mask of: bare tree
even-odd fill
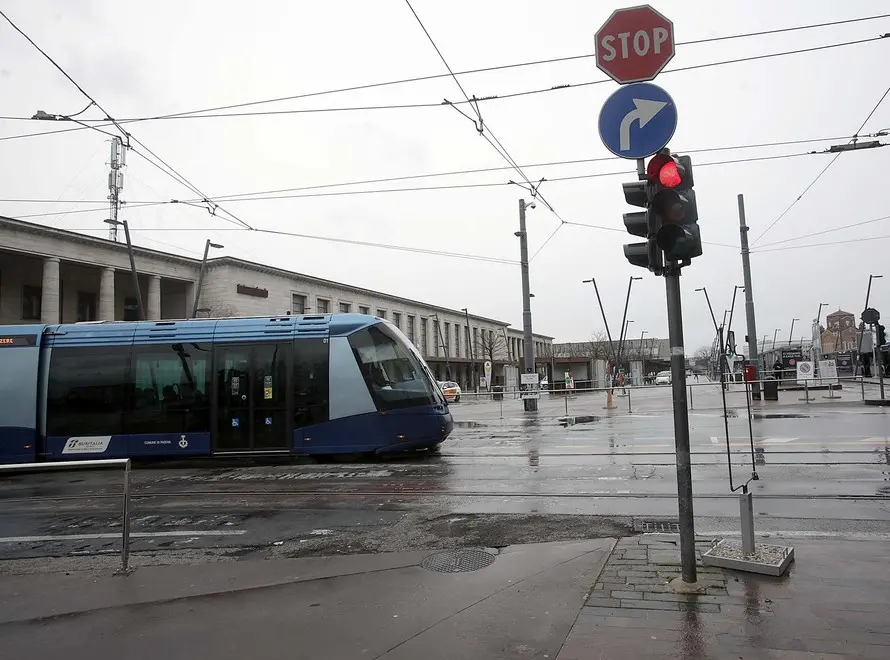
[[[591,334],[587,356],[593,359],[600,360],[610,360],[612,357],[612,346],[609,340],[608,333],[602,330]]]
[[[717,351],[716,346],[712,344],[713,345],[704,346],[698,349],[694,354],[697,363],[705,362],[709,364],[717,359]]]
[[[502,333],[496,333],[483,330],[480,334],[479,340],[477,344],[477,349],[481,354],[483,360],[487,360],[493,363],[496,361],[505,361],[509,359],[507,352],[507,345]]]
[[[208,297],[202,296],[201,303],[202,303],[197,315],[198,318],[225,318],[238,316],[237,310],[229,304],[224,302],[219,297]]]

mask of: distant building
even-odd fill
[[[547,371],[550,382],[559,388],[566,372],[571,372],[576,388],[590,388],[605,387],[607,383],[607,362],[612,354],[612,350],[608,341],[588,341],[552,344],[552,355]],[[642,383],[642,379],[645,374],[667,368],[670,360],[670,348],[668,339],[644,338],[626,340],[621,361],[624,368],[629,368],[629,375],[633,383]],[[618,343],[614,341],[615,350]]]
[[[857,348],[858,333],[854,314],[839,310],[826,316],[826,328],[821,335],[821,344],[822,354],[835,354],[839,352],[848,352]]]
[[[486,360],[492,362],[491,385],[516,385],[523,354],[523,331],[503,321],[472,314],[453,309],[226,256],[208,259],[199,298],[197,317],[211,317],[354,313],[369,314],[384,318],[397,326],[418,349],[440,381],[449,378],[471,388],[473,359],[480,377]],[[44,323],[49,324],[95,321],[138,320],[138,305],[126,244],[0,216],[0,324]],[[147,320],[184,319],[192,314],[202,260],[134,246],[137,275]],[[540,372],[548,361],[553,337],[534,334],[534,351]]]

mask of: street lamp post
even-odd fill
[[[611,334],[598,289],[595,278],[592,278],[587,280],[583,280],[582,283],[592,283],[593,285],[603,320],[609,344],[610,360],[610,366],[608,374],[610,386],[613,381],[612,373],[615,367],[614,363],[616,359],[615,348],[611,335]]]
[[[144,306],[136,268],[134,254],[128,224],[126,220],[122,220],[109,219],[104,222],[113,226],[123,226],[125,232],[125,236],[129,259],[133,284],[137,301],[137,307],[139,320],[145,320],[146,318]]]
[[[535,203],[526,204],[525,199],[519,199],[519,231],[514,233],[520,240],[521,283],[523,298],[523,311],[524,373],[535,373],[534,345],[532,327],[532,317],[530,303],[529,262],[526,223],[526,208],[535,209]],[[523,400],[524,410],[528,412],[538,412],[538,399],[527,398]]]
[[[776,342],[777,334],[781,329],[776,328],[774,332],[774,336],[772,344],[772,350],[775,350],[775,346]]]
[[[791,328],[789,334],[789,341],[788,343],[790,348],[790,346],[792,341],[794,325],[796,321],[797,321],[801,320],[797,318],[793,318],[791,324]]]
[[[470,320],[468,310],[468,308],[462,308],[466,316],[466,328],[468,352],[470,352],[472,377],[473,382],[474,392],[478,394],[478,389],[477,370],[475,358],[475,352],[473,344],[473,339],[471,335]],[[507,345],[508,359],[510,358],[509,351],[509,344],[505,335],[505,342]]]
[[[198,311],[198,307],[206,269],[206,265],[210,248],[221,249],[225,246],[212,242],[208,238],[205,243],[205,247],[197,281],[195,291],[192,312],[190,318],[196,318]]]

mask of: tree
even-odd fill
[[[487,360],[493,363],[496,361],[507,361],[512,357],[508,355],[507,346],[506,342],[502,333],[482,329],[476,348],[481,355],[483,360]]]
[[[201,304],[197,316],[199,318],[225,318],[238,316],[237,310],[229,304],[224,302],[219,297],[209,297],[201,295]]]
[[[715,344],[701,347],[694,354],[697,364],[710,364],[717,360],[717,348]]]

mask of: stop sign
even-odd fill
[[[596,34],[596,66],[621,84],[653,80],[674,56],[674,38],[672,22],[648,5],[615,10]]]

